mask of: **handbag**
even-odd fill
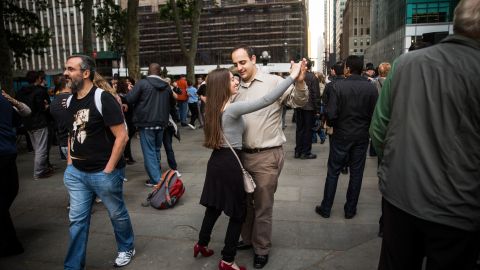
[[[253,193],[256,187],[256,185],[254,181],[253,182],[253,178],[248,171],[245,170],[238,156],[233,148],[230,144],[225,135],[223,134],[222,134],[225,141],[235,156],[241,168],[243,174],[244,188],[245,192],[248,193]]]

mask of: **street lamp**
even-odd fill
[[[289,62],[288,55],[288,43],[286,42],[284,42],[284,48],[285,58],[285,62],[289,63],[287,62]]]
[[[268,52],[269,51],[263,51],[261,54],[260,58],[264,66],[267,66],[269,61],[271,58],[271,57]]]

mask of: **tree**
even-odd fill
[[[92,37],[94,17],[93,16],[93,0],[75,0],[75,6],[79,8],[83,13],[83,29],[82,42],[83,52],[85,55],[92,56],[93,50]]]
[[[103,0],[103,6],[96,4],[95,6],[97,9],[97,15],[94,19],[96,34],[99,38],[106,38],[110,50],[117,52],[123,52],[125,47],[125,36],[127,25],[127,14],[126,10],[122,10],[119,5],[115,4],[114,0]]]
[[[99,4],[95,5],[97,9],[97,15],[94,19],[96,34],[99,38],[104,38],[107,42],[110,50],[116,52],[118,61],[119,63],[121,59],[125,52],[125,46],[127,22],[127,14],[126,10],[122,10],[120,6],[115,4],[114,0],[106,0],[103,2],[103,6]]]
[[[139,80],[141,78],[140,74],[139,55],[139,40],[138,19],[138,15],[137,8],[138,10],[139,0],[128,0],[127,15],[127,25],[125,33],[126,35],[127,62],[127,67],[129,72],[129,76],[133,77],[135,80]]]
[[[137,12],[139,0],[128,0],[127,10],[122,10],[120,6],[115,4],[114,0],[103,0],[102,6],[101,4],[94,5],[97,9],[97,16],[93,17],[90,13],[90,23],[87,21],[85,12],[88,6],[91,7],[87,9],[91,12],[94,7],[92,0],[76,0],[76,5],[82,8],[84,15],[84,33],[83,37],[84,49],[85,54],[91,55],[92,49],[85,49],[85,46],[92,46],[91,36],[93,32],[87,33],[85,31],[92,31],[92,25],[95,29],[95,33],[98,37],[107,39],[109,45],[109,49],[116,52],[120,55],[124,53],[126,47],[126,54],[127,66],[130,76],[137,80],[140,79],[140,70],[138,53],[139,49]],[[92,2],[91,4],[87,2]]]
[[[17,1],[11,0],[0,0],[0,80],[2,89],[5,89],[11,93],[13,86],[12,70],[14,60],[19,67],[21,67],[20,59],[30,59],[32,54],[39,55],[43,55],[45,50],[49,45],[49,41],[51,36],[49,30],[41,29],[41,24],[38,15],[24,8],[20,8]],[[46,10],[48,6],[46,0],[36,0],[35,5],[36,11],[42,11]],[[19,30],[31,30],[29,31],[21,31],[15,32],[10,29],[6,29],[4,25],[17,25]]]
[[[187,79],[193,82],[195,81],[195,76],[194,69],[197,50],[201,12],[203,5],[203,0],[170,0],[159,11],[160,19],[173,21],[175,25],[180,47],[186,61],[187,74]],[[185,40],[183,28],[183,23],[187,23],[191,25],[191,36],[189,46],[188,48]]]

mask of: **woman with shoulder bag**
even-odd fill
[[[208,246],[213,228],[222,211],[230,218],[225,238],[225,245],[222,251],[222,258],[218,266],[218,270],[225,270],[238,269],[243,270],[247,268],[237,266],[234,261],[236,253],[236,246],[239,239],[242,225],[245,218],[246,208],[246,193],[244,189],[244,184],[242,168],[240,161],[237,157],[241,152],[242,144],[242,136],[244,129],[243,115],[253,112],[268,106],[278,100],[300,74],[305,72],[305,59],[297,64],[292,64],[290,75],[278,85],[275,89],[265,96],[256,100],[232,102],[237,90],[238,83],[231,72],[227,69],[221,68],[213,70],[208,76],[206,109],[204,132],[205,136],[204,147],[214,149],[208,162],[206,176],[200,202],[206,209],[199,235],[199,241],[194,247],[194,254],[195,258],[200,252],[205,258],[215,254]]]

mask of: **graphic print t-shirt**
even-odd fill
[[[96,108],[94,99],[96,87],[93,87],[87,95],[83,99],[78,99],[76,94],[73,95],[68,110],[72,117],[70,126],[70,152],[73,166],[81,171],[92,172],[102,171],[105,167],[111,155],[115,138],[109,127],[115,125],[124,124],[124,118],[119,104],[111,94],[105,91],[101,94],[102,110],[103,116]],[[116,167],[121,168],[126,166],[122,156]]]

